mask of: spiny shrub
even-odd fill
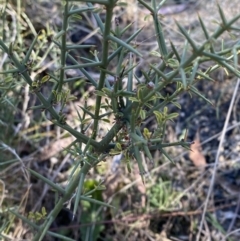
[[[29,73],[35,64],[32,60],[34,53],[38,52],[35,48],[37,43],[42,41],[37,33],[25,53],[16,51],[14,42],[9,42],[5,39],[0,39],[1,52],[8,56],[4,64],[0,86],[2,91],[9,80],[9,76],[21,78],[30,87],[32,94],[36,95],[40,104],[30,108],[42,110],[50,121],[75,137],[70,151],[76,154],[77,160],[67,184],[64,188],[56,184],[32,170],[28,169],[30,173],[46,183],[60,195],[53,210],[49,214],[44,213],[44,221],[40,226],[35,224],[34,219],[30,220],[13,210],[10,211],[29,224],[36,232],[34,241],[43,240],[46,234],[61,238],[65,240],[73,240],[48,230],[63,207],[70,199],[73,204],[73,215],[75,215],[80,201],[85,201],[109,207],[108,204],[93,198],[83,191],[84,182],[88,171],[110,155],[121,154],[130,172],[132,164],[136,160],[143,182],[145,172],[142,162],[142,152],[150,162],[154,163],[151,151],[158,150],[168,159],[172,160],[164,148],[178,145],[189,149],[191,144],[184,139],[174,143],[165,143],[166,122],[177,117],[178,113],[171,113],[168,107],[170,103],[181,109],[177,97],[184,91],[192,95],[197,95],[209,102],[195,87],[196,83],[203,80],[211,80],[210,73],[218,68],[223,68],[239,77],[237,58],[240,46],[236,44],[230,48],[220,50],[215,44],[217,39],[225,32],[237,30],[233,25],[240,17],[239,15],[228,21],[219,6],[219,11],[222,21],[214,33],[209,34],[202,19],[198,18],[206,39],[203,44],[196,43],[185,29],[178,24],[179,30],[186,40],[180,53],[172,43],[167,47],[158,13],[161,4],[157,5],[155,0],[149,4],[142,0],[137,1],[148,10],[153,22],[158,46],[158,50],[151,53],[158,59],[158,63],[149,63],[146,71],[142,71],[144,77],[140,80],[134,73],[135,67],[134,56],[142,57],[141,50],[134,41],[142,29],[138,30],[130,35],[127,39],[123,40],[122,35],[130,29],[131,25],[121,27],[117,19],[113,20],[114,7],[125,4],[116,0],[98,0],[80,1],[84,4],[79,8],[70,0],[62,1],[63,12],[62,19],[62,29],[50,40],[54,47],[59,49],[59,63],[54,63],[58,66],[58,71],[48,73],[44,76],[36,76],[34,80]],[[68,78],[65,72],[69,69],[78,69],[86,79],[86,85],[95,87],[95,106],[88,106],[87,102],[76,111],[81,125],[79,130],[74,129],[69,123],[63,110],[66,105],[76,97],[71,94],[71,89],[67,88],[68,83],[78,81],[79,77]],[[102,37],[100,54],[94,50],[95,46],[78,44],[68,44],[67,35],[71,18],[81,15],[84,11],[92,15],[96,22]],[[109,116],[114,116],[114,120],[107,134],[99,142],[97,138],[98,132],[104,122],[109,122]],[[92,48],[91,55],[77,59],[72,55],[72,51],[87,47]],[[154,115],[157,125],[153,131],[142,127],[145,120]],[[203,72],[200,67],[202,63],[211,61],[212,66]],[[175,87],[171,94],[167,94],[163,90],[173,82]],[[50,89],[49,94],[43,94],[42,87],[48,83]],[[92,76],[93,70],[99,74],[98,81]],[[100,11],[105,13],[104,22],[100,16]],[[72,64],[70,66],[66,64],[66,60],[70,60]],[[101,190],[102,186],[96,186],[96,190]],[[94,121],[91,127],[90,123],[90,119]],[[126,87],[123,80],[127,80]],[[116,66],[112,66],[113,60]]]

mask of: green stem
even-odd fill
[[[66,39],[67,34],[68,20],[68,16],[69,6],[68,1],[65,1],[63,20],[62,27],[62,31],[64,31],[64,34],[62,34],[61,39],[61,64],[60,75],[59,79],[58,92],[60,92],[62,91],[62,87],[64,82],[65,73],[65,69],[64,69],[66,62],[66,53],[67,49],[66,47],[66,43],[67,37]]]
[[[166,45],[165,38],[163,34],[163,31],[160,22],[158,18],[158,10],[156,6],[156,1],[154,0],[152,1],[153,7],[153,11],[151,11],[151,13],[153,18],[154,26],[156,34],[156,38],[158,43],[158,47],[162,56],[165,61],[168,54],[168,53]]]
[[[113,9],[115,5],[115,1],[111,0],[109,0],[109,4],[107,5],[106,6],[106,21],[104,29],[103,38],[103,42],[102,61],[100,66],[103,70],[107,69],[108,63],[108,59],[109,43],[108,36],[109,38],[111,27],[111,22],[113,13]],[[93,136],[92,134],[93,139],[95,139],[97,134],[99,122],[99,115],[102,97],[98,95],[96,98],[95,115],[95,117],[93,127]],[[106,76],[106,72],[101,70],[99,82],[97,87],[96,90],[101,91],[104,86]]]
[[[47,230],[46,228],[49,228],[53,221],[61,210],[65,202],[69,200],[75,191],[79,183],[79,177],[83,175],[85,176],[88,173],[92,166],[87,163],[86,162],[80,171],[78,176],[77,174],[72,180],[71,180],[66,189],[65,195],[59,200],[54,208],[51,212],[48,217],[42,225],[38,232],[35,236],[33,240],[34,241],[39,241],[43,240],[43,239],[46,234]]]

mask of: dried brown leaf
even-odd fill
[[[199,136],[199,133],[197,133],[194,142],[191,146],[191,150],[189,154],[189,157],[190,159],[196,167],[203,167],[207,165],[206,160],[202,152],[202,149]]]

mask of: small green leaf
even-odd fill
[[[143,135],[145,138],[145,139],[149,140],[151,137],[152,133],[146,128],[144,128]]]
[[[144,21],[147,21],[150,17],[151,19],[151,14],[149,14],[144,17]]]
[[[121,144],[120,143],[116,143],[116,146],[117,150],[122,150]]]
[[[50,79],[50,76],[49,75],[45,75],[41,80],[40,83],[42,84],[46,82]]]
[[[177,102],[170,102],[178,108],[181,109],[181,105]]]
[[[68,101],[72,101],[77,99],[78,98],[72,95],[68,97],[67,100]]]
[[[35,87],[39,87],[39,83],[37,81],[33,81],[32,84],[33,89]]]
[[[166,106],[165,105],[163,112],[164,116],[166,116],[168,111],[168,107]]]
[[[5,78],[4,81],[6,83],[8,83],[12,81],[13,80],[12,76],[9,76]]]
[[[46,216],[47,215],[46,208],[44,207],[42,207],[41,211],[43,216]]]
[[[142,109],[141,108],[139,115],[140,113],[140,117],[143,121],[146,117],[146,111]]]
[[[57,93],[57,99],[56,97],[58,103],[59,102],[62,100],[62,93]]]
[[[42,214],[38,212],[36,212],[35,215],[35,219],[38,221],[42,219]]]
[[[161,123],[163,120],[163,114],[161,112],[157,111],[153,111],[153,112],[155,115],[158,123]]]
[[[71,16],[74,20],[82,20],[82,16],[78,14],[75,14]]]
[[[140,102],[137,98],[133,97],[129,97],[129,101],[130,100],[134,102]]]
[[[31,210],[28,215],[29,220],[30,219],[34,219],[34,214]]]
[[[150,55],[155,56],[161,58],[161,54],[159,52],[155,51],[151,51],[150,54]]]
[[[107,123],[110,123],[110,120],[105,118],[104,119],[100,119],[103,121]]]
[[[139,100],[143,100],[144,97],[143,94],[142,88],[139,88],[137,92],[138,101]]]
[[[129,161],[127,161],[127,167],[128,173],[129,173],[133,172],[131,170],[131,166]]]
[[[174,69],[179,67],[179,61],[175,59],[169,59],[168,58],[167,63],[169,66],[170,67]]]
[[[172,113],[166,116],[167,121],[168,120],[170,120],[174,118],[178,117],[179,113]]]

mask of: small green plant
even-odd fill
[[[159,180],[159,181],[149,188],[147,194],[148,194],[149,202],[150,206],[159,210],[164,211],[169,211],[178,210],[181,206],[180,200],[182,196],[182,194],[178,192],[173,190],[171,181],[167,181]]]
[[[41,212],[29,212],[28,218],[36,222],[42,220],[44,220],[46,217],[47,213],[45,207],[42,207]]]
[[[143,182],[145,171],[143,164],[141,152],[153,163],[152,151],[159,150],[168,160],[173,161],[165,148],[172,146],[181,146],[189,150],[191,143],[185,139],[172,143],[166,142],[166,123],[175,119],[179,113],[170,113],[168,106],[172,104],[181,109],[177,97],[183,92],[199,96],[211,104],[196,88],[195,84],[203,79],[211,81],[210,73],[219,68],[223,68],[239,77],[240,73],[237,69],[237,62],[240,46],[236,44],[230,48],[215,49],[215,42],[225,31],[229,32],[239,29],[232,25],[240,18],[240,14],[227,22],[221,7],[219,11],[222,21],[214,33],[210,35],[200,17],[199,21],[206,38],[203,44],[196,43],[185,29],[178,24],[179,30],[186,40],[183,47],[183,51],[179,52],[172,43],[167,47],[158,14],[161,4],[157,5],[155,0],[149,4],[142,0],[137,1],[149,11],[153,21],[159,50],[150,53],[158,59],[157,63],[148,63],[148,70],[143,72],[143,81],[133,74],[136,64],[133,57],[142,58],[141,50],[134,41],[142,29],[137,30],[126,39],[122,37],[132,26],[121,26],[117,20],[113,23],[113,15],[115,7],[125,4],[116,0],[97,0],[81,1],[84,5],[79,7],[70,0],[66,0],[61,2],[63,9],[62,28],[56,35],[51,38],[51,51],[58,49],[58,71],[52,72],[41,78],[32,79],[30,73],[38,64],[38,51],[35,45],[41,45],[44,36],[36,33],[30,45],[26,52],[19,53],[14,42],[9,42],[4,38],[0,38],[0,50],[7,56],[7,60],[4,64],[0,86],[1,90],[14,83],[14,78],[18,78],[30,87],[32,94],[38,98],[40,104],[29,108],[42,110],[53,124],[75,137],[75,141],[70,145],[69,152],[74,153],[76,157],[76,161],[66,187],[62,187],[28,168],[29,172],[46,183],[57,192],[59,197],[55,206],[47,215],[46,212],[33,213],[27,218],[16,211],[10,211],[29,225],[36,231],[33,241],[43,241],[46,234],[66,240],[73,240],[48,230],[66,202],[73,201],[73,214],[75,216],[80,202],[86,201],[92,205],[88,207],[89,212],[95,212],[94,205],[98,205],[115,208],[84,191],[85,179],[89,171],[110,155],[122,153],[130,172],[133,161],[137,162]],[[88,58],[82,56],[79,61],[72,54],[72,50],[86,47],[86,45],[67,43],[67,35],[70,21],[73,17],[80,16],[84,12],[90,12],[95,19],[102,37],[101,52],[92,51]],[[88,106],[87,102],[76,111],[81,124],[79,130],[68,124],[68,120],[63,111],[64,106],[75,99],[68,88],[68,84],[79,80],[79,78],[68,78],[65,72],[69,69],[79,69],[87,80],[85,84],[95,87],[95,106]],[[168,209],[166,203],[176,197],[174,193],[168,191],[169,183],[162,183],[161,188],[157,190],[158,200],[150,200],[155,206],[158,201],[161,209]],[[111,127],[106,135],[101,140],[97,141],[98,132],[103,122],[110,122]],[[152,131],[143,126],[144,121],[152,116],[156,119],[157,127]],[[212,66],[203,72],[200,67],[201,63],[212,61]],[[165,94],[164,89],[173,83],[176,89],[170,94]],[[42,90],[47,83],[50,90],[47,95]],[[94,71],[99,73],[98,81],[91,76]],[[105,21],[100,18],[100,11],[105,11]],[[39,226],[35,223],[39,218],[45,221]],[[66,59],[71,60],[72,66],[66,65]],[[124,79],[127,79],[127,86],[124,88]],[[56,103],[60,104],[60,109],[56,108]],[[113,69],[112,62],[117,63]],[[113,115],[114,122],[109,121]],[[102,7],[97,7],[92,4],[97,4]],[[91,48],[96,48],[96,46],[87,46]],[[110,76],[114,81],[109,81]],[[92,126],[89,120],[93,120]],[[157,191],[152,189],[153,194]]]

